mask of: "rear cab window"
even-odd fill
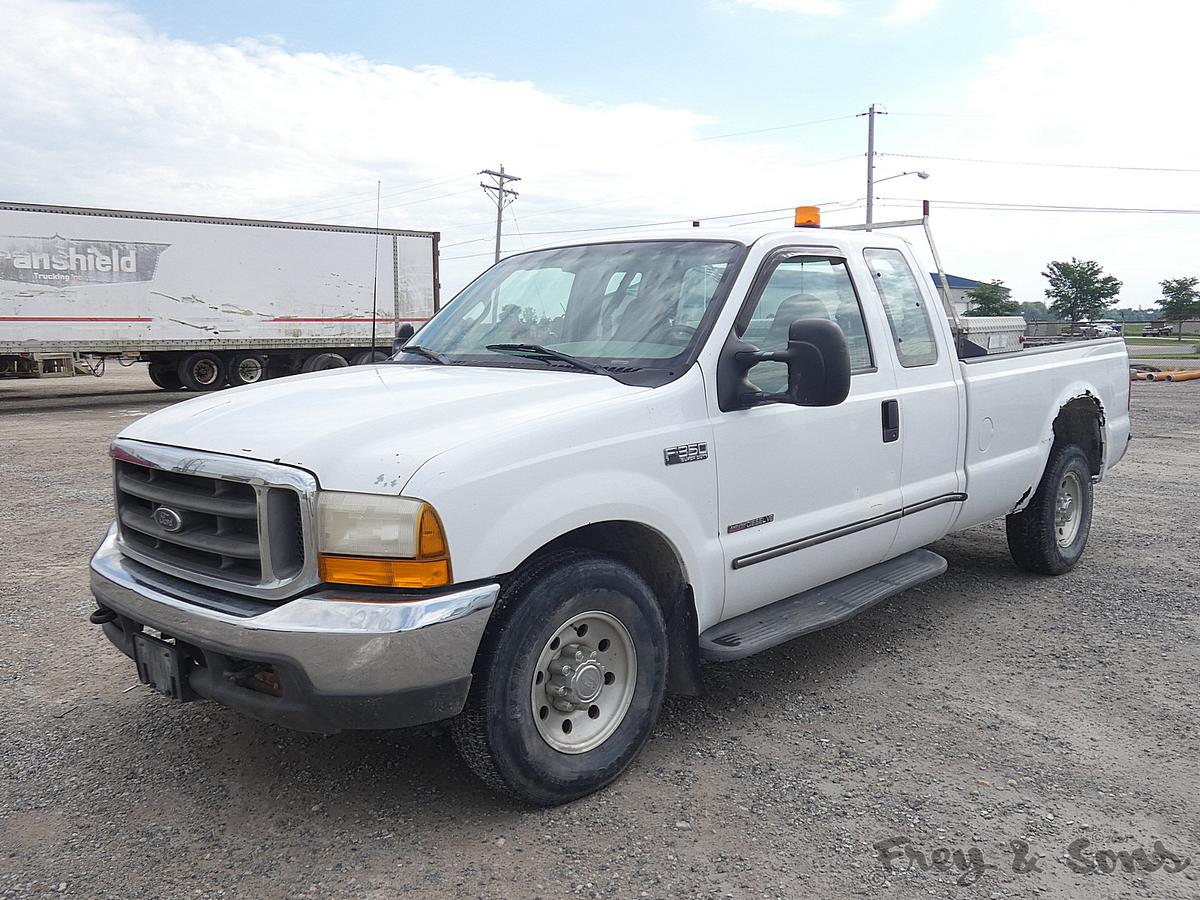
[[[869,248],[864,250],[864,259],[871,272],[885,311],[900,365],[906,368],[934,365],[938,359],[938,350],[925,298],[904,255],[896,249]]]

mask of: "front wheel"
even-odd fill
[[[1074,567],[1083,554],[1090,531],[1093,506],[1093,489],[1090,464],[1083,450],[1076,445],[1056,445],[1053,449],[1039,488],[1030,504],[1022,512],[1007,516],[1006,527],[1010,555],[1019,567],[1039,574],[1056,575],[1065,573]]]
[[[481,647],[467,704],[452,726],[455,742],[468,765],[487,785],[537,806],[554,806],[582,797],[613,781],[629,766],[651,734],[665,694],[668,653],[664,617],[651,589],[637,573],[616,559],[578,551],[562,551],[518,571],[501,594],[499,606]]]

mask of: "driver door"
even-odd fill
[[[881,417],[882,404],[895,397],[895,377],[884,346],[872,340],[888,331],[876,304],[865,312],[855,280],[869,281],[850,259],[796,249],[776,252],[765,261],[733,329],[741,338],[763,350],[785,349],[789,324],[797,318],[826,318],[838,324],[846,335],[852,362],[851,393],[841,405],[818,408],[776,402],[742,410],[721,411],[714,390],[709,392],[718,475],[720,537],[726,564],[726,596],[723,618],[729,618],[885,560],[900,525],[900,442],[885,440]],[[785,389],[787,376],[785,364],[768,361],[750,369],[749,380],[768,393]]]

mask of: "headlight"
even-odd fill
[[[423,501],[401,497],[341,492],[320,492],[317,504],[317,539],[321,580],[330,583],[423,588],[449,584],[451,580],[449,553],[441,523],[434,509]]]

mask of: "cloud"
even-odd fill
[[[981,117],[922,121],[942,124],[936,132],[898,144],[884,134],[882,148],[973,158],[1121,166],[1200,167],[1193,149],[1200,144],[1200,124],[1185,113],[1194,76],[1194,35],[1200,31],[1200,6],[1149,0],[1132,16],[1127,6],[1078,0],[1043,0],[1013,8],[1021,37],[984,59],[982,71],[964,85],[962,105],[951,111],[976,114]],[[1022,300],[1040,299],[1046,283],[1038,274],[1050,259],[1094,258],[1124,281],[1123,305],[1144,305],[1157,300],[1159,279],[1200,272],[1194,250],[1200,234],[1200,216],[937,211],[934,220],[944,222],[942,254],[948,260],[974,260],[971,276],[1005,278]],[[1102,169],[1007,166],[904,159],[893,162],[906,168],[927,167],[934,177],[920,188],[927,196],[1023,203],[1115,207],[1200,209],[1200,173],[1136,172]],[[916,188],[895,181],[884,194],[912,196]]]
[[[885,15],[884,20],[885,24],[894,25],[900,25],[907,24],[915,20],[926,16],[940,5],[941,0],[895,0],[890,12]]]
[[[297,52],[274,40],[203,44],[161,34],[119,5],[0,0],[0,22],[37,22],[38,40],[0,41],[0,158],[5,159],[2,199],[207,214],[373,224],[376,180],[382,181],[384,226],[442,230],[445,290],[451,293],[490,262],[494,207],[478,186],[478,170],[502,164],[522,178],[520,198],[507,215],[506,252],[559,239],[548,232],[709,216],[863,197],[863,121],[849,120],[728,140],[698,140],[721,128],[713,112],[642,103],[573,103],[536,84],[441,68],[382,65],[360,56]],[[1200,7],[1145,0],[1136,17],[1118,5],[1071,0],[1013,5],[1015,37],[969,67],[958,66],[897,97],[888,72],[864,68],[872,96],[858,97],[834,78],[828,88],[849,114],[878,99],[896,112],[951,113],[945,117],[884,116],[877,133],[879,151],[968,158],[1197,167],[1192,148],[1200,145],[1200,122],[1189,115],[1194,33],[1200,33]],[[970,277],[1005,279],[1020,300],[1041,299],[1045,264],[1053,258],[1094,258],[1125,282],[1125,303],[1152,303],[1162,278],[1200,273],[1194,250],[1200,240],[1200,217],[962,211],[935,202],[933,224],[948,269]],[[879,175],[926,168],[931,180],[899,179],[879,185],[882,198],[1200,209],[1200,174],[1007,166],[885,156],[879,159]],[[791,103],[791,85],[771,85],[787,114],[763,127],[821,117]],[[883,200],[876,218],[908,218],[914,209]],[[862,221],[862,208],[839,214],[825,207],[826,223]],[[786,214],[759,227],[788,227]],[[844,162],[807,167],[808,163],[839,158]]]
[[[815,16],[834,17],[844,14],[847,10],[846,4],[837,0],[734,0],[737,4],[765,11]]]
[[[447,68],[382,65],[358,56],[292,52],[275,41],[242,40],[232,44],[203,44],[166,37],[116,5],[0,1],[0,21],[20,21],[36,14],[40,40],[0,41],[0,150],[6,162],[5,199],[226,215],[295,217],[358,224],[373,224],[375,184],[382,181],[385,226],[444,229],[447,289],[452,291],[488,261],[494,208],[479,186],[478,170],[502,164],[523,179],[504,247],[517,250],[526,241],[515,227],[532,232],[618,221],[635,222],[787,206],[776,186],[789,180],[796,149],[695,141],[701,127],[716,121],[709,115],[642,103],[580,104],[561,99],[528,82],[465,74]],[[712,184],[711,171],[743,173]],[[530,235],[527,244],[545,243],[549,237]]]

